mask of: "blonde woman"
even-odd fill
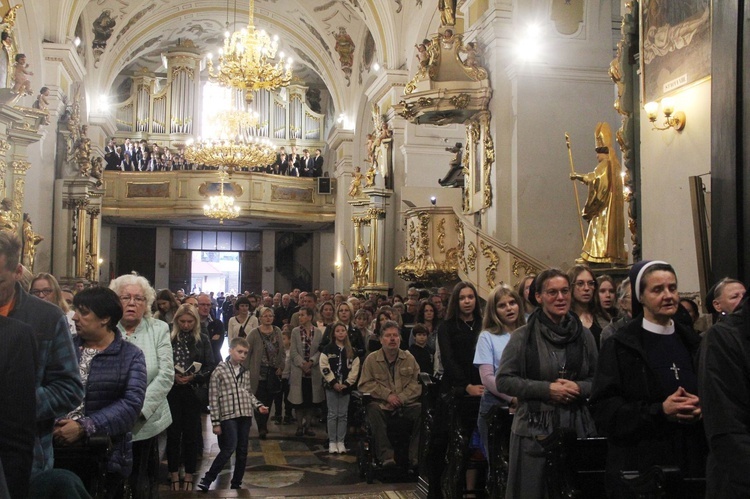
[[[191,305],[185,304],[180,306],[174,314],[171,338],[175,366],[174,383],[167,397],[172,418],[172,423],[167,430],[167,458],[172,490],[193,491],[193,479],[197,466],[197,453],[201,427],[200,418],[201,412],[207,405],[209,379],[214,367],[212,351],[209,338],[201,333],[200,318],[196,309]],[[185,472],[182,486],[180,488],[179,468],[183,456]],[[197,370],[192,367],[196,361],[202,366]]]
[[[478,427],[485,456],[488,450],[488,422],[487,417],[493,406],[500,405],[507,406],[512,398],[499,392],[496,387],[495,377],[503,351],[513,331],[526,324],[522,306],[522,299],[518,293],[505,285],[501,285],[495,288],[488,297],[481,332],[477,342],[474,359],[474,365],[479,369],[480,377],[485,388],[480,404]]]
[[[38,273],[32,280],[30,286],[29,293],[41,299],[57,305],[66,315],[71,335],[76,336],[76,331],[75,324],[72,319],[74,313],[70,308],[64,298],[63,293],[56,279],[52,274],[46,273]]]

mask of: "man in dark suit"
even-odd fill
[[[300,176],[309,177],[314,177],[314,161],[311,157],[308,149],[304,149],[302,159],[300,160],[301,164]]]
[[[314,170],[313,177],[319,177],[323,175],[323,169],[324,159],[322,156],[322,151],[319,149],[315,149],[315,157],[313,158],[314,164]]]
[[[109,142],[104,149],[104,157],[106,164],[105,170],[114,170],[119,168],[119,162],[116,153],[116,147],[114,138],[111,138]]]

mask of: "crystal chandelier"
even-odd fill
[[[197,143],[191,140],[187,143],[184,154],[187,161],[196,164],[225,169],[230,175],[240,169],[246,169],[273,164],[277,160],[273,145],[269,139],[250,135],[250,130],[258,124],[258,113],[236,110],[225,110],[217,113],[211,120],[212,129],[208,133],[219,138],[209,138],[202,140],[198,138]]]
[[[218,196],[209,196],[209,204],[204,205],[204,215],[209,218],[218,219],[221,225],[224,219],[233,219],[238,217],[240,210],[239,206],[234,206],[235,200],[233,196],[226,196],[224,193],[224,186],[226,174],[224,170],[220,168],[219,172],[220,182],[220,191]]]
[[[254,17],[254,0],[249,0],[249,20],[247,28],[232,33],[226,32],[223,48],[219,50],[218,66],[214,68],[212,54],[208,54],[207,67],[210,81],[216,82],[225,87],[234,88],[244,90],[246,102],[251,102],[253,98],[253,92],[262,89],[272,90],[288,86],[292,78],[292,58],[284,59],[283,52],[279,53],[279,60],[275,61],[278,44],[278,36],[270,37],[264,30],[256,31],[253,21]]]

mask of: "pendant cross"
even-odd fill
[[[679,369],[673,361],[672,367],[669,368],[674,374],[676,380],[678,380],[680,379],[679,375],[680,367]]]

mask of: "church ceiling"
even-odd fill
[[[309,86],[328,88],[335,102],[340,104],[356,92],[361,95],[361,87],[375,60],[385,66],[389,57],[395,61],[389,67],[403,66],[403,56],[393,49],[394,41],[399,34],[397,26],[410,23],[416,15],[422,16],[426,10],[435,10],[434,5],[422,7],[422,0],[255,0],[255,26],[280,36],[280,49],[295,60],[294,73]],[[164,72],[161,55],[179,42],[189,41],[202,51],[215,53],[223,42],[225,29],[239,29],[247,25],[249,0],[114,0],[78,0],[78,5],[85,3],[79,18],[76,33],[82,34],[82,52],[88,72],[100,89],[109,89],[120,85],[124,75],[130,75],[144,67],[158,74]]]

